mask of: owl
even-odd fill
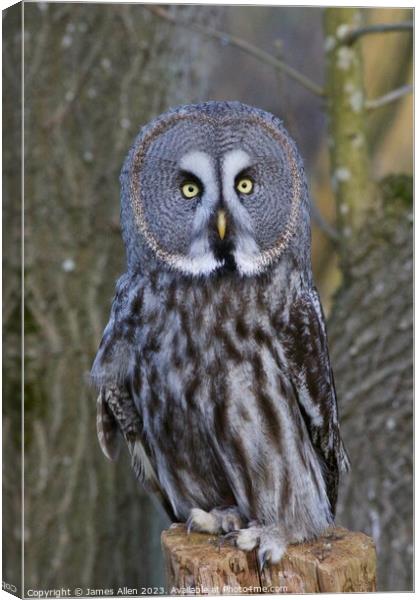
[[[329,359],[324,316],[311,273],[309,199],[302,162],[295,144],[277,117],[239,102],[213,102],[177,107],[156,118],[141,130],[125,161],[121,174],[121,227],[127,255],[127,269],[117,283],[110,316],[91,373],[98,390],[97,429],[101,449],[111,461],[116,458],[120,433],[128,445],[135,476],[159,501],[173,521],[186,522],[189,530],[228,535],[244,551],[256,549],[260,566],[280,561],[287,544],[314,538],[333,523],[340,470],[347,470],[349,463],[340,434],[334,381]]]

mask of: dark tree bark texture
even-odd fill
[[[2,148],[3,164],[2,197],[3,232],[2,261],[3,265],[2,280],[3,301],[2,306],[3,332],[2,346],[3,354],[2,374],[3,450],[3,477],[2,532],[3,548],[2,561],[3,582],[7,585],[16,587],[16,593],[21,593],[22,531],[21,511],[22,507],[22,485],[21,424],[22,410],[20,377],[22,368],[21,345],[22,341],[21,326],[22,303],[21,298],[22,257],[20,204],[22,192],[21,181],[21,112],[22,82],[19,76],[22,61],[21,38],[18,34],[21,22],[21,10],[15,6],[4,10],[2,26],[3,72],[3,125]],[[15,591],[10,586],[4,589]]]
[[[380,199],[350,247],[349,277],[336,297],[329,325],[330,344],[341,413],[343,435],[352,463],[351,474],[343,477],[338,513],[338,522],[354,530],[366,532],[374,538],[378,553],[378,590],[394,590],[405,591],[413,589],[412,572],[413,548],[413,486],[412,475],[413,431],[413,333],[412,274],[413,241],[412,178],[390,176],[380,185]]]

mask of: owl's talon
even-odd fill
[[[212,509],[209,513],[199,508],[195,508],[191,509],[190,514],[187,520],[187,532],[196,531],[214,534],[226,533],[238,531],[242,526],[242,520],[237,507],[232,506],[230,507]]]
[[[257,553],[257,559],[259,571],[260,575],[262,573],[264,569],[267,565],[270,560],[270,556],[268,552],[260,550]]]
[[[258,565],[261,571],[265,568],[268,563],[273,564],[280,561],[284,553],[286,545],[285,541],[286,537],[281,527],[277,525],[265,526],[255,525],[246,529],[242,529],[237,532],[237,546],[244,551],[251,551],[258,547],[257,558]]]
[[[229,516],[229,517],[222,520],[222,527],[223,531],[228,532],[226,533],[237,532],[241,527],[241,522],[236,519]]]
[[[211,513],[218,520],[221,531],[225,533],[228,533],[240,530],[243,525],[243,521],[238,508],[235,506],[229,506],[231,507],[217,508],[212,510]]]
[[[237,530],[224,534],[226,535],[220,536],[222,537],[224,541],[229,541],[229,543],[232,539],[235,546],[236,544],[236,539],[238,535],[238,530]]]
[[[200,532],[207,533],[216,534],[220,532],[220,525],[216,517],[210,513],[198,508],[191,509],[189,517],[187,521],[187,530]]]

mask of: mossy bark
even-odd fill
[[[366,136],[365,97],[363,82],[363,67],[361,50],[358,42],[349,46],[342,43],[345,34],[361,24],[361,10],[356,8],[326,8],[324,18],[326,66],[327,113],[329,126],[329,135],[328,139],[332,182],[336,197],[337,223],[341,240],[341,260],[344,269],[346,265],[346,250],[347,242],[355,232],[362,222],[365,209],[371,205],[373,190],[370,179],[368,146]]]

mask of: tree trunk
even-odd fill
[[[205,97],[209,64],[200,36],[183,33],[152,16],[143,5],[116,5],[25,3],[25,468],[25,588],[85,588],[89,587],[111,588],[153,586],[161,584],[163,575],[160,547],[160,531],[167,523],[134,481],[125,452],[116,465],[106,461],[97,445],[95,425],[95,395],[86,378],[108,317],[115,281],[124,268],[123,246],[118,226],[119,204],[118,176],[122,161],[140,125],[172,104],[201,100]],[[5,457],[19,453],[19,415],[9,412],[5,419]],[[17,343],[6,349],[5,361],[13,361],[14,373],[6,382],[5,394],[20,401]],[[13,505],[15,472],[6,472],[5,521],[18,522],[19,504]],[[171,7],[189,18],[215,23],[215,11],[210,7]],[[9,303],[5,325],[7,331],[19,328],[19,295],[6,292]],[[6,191],[19,181],[19,144],[13,143],[12,170],[6,172]],[[19,291],[19,261],[9,255],[4,258]],[[20,73],[6,63],[5,90]],[[19,204],[19,197],[6,198],[7,219]],[[20,44],[19,22],[12,33]]]
[[[330,157],[331,179],[336,198],[337,214],[337,225],[339,230],[341,243],[341,267],[347,272],[347,241],[356,231],[363,219],[364,209],[371,205],[372,185],[370,180],[368,147],[366,136],[365,101],[362,56],[359,44],[345,45],[342,41],[344,35],[361,24],[361,10],[357,8],[330,7],[325,9],[325,36],[327,111],[329,130],[328,144]]]
[[[16,5],[3,11],[2,31],[3,67],[3,134],[2,145],[3,157],[2,204],[3,226],[3,261],[2,284],[3,300],[2,304],[3,336],[2,340],[3,360],[2,370],[3,376],[3,436],[2,440],[3,460],[3,520],[2,535],[3,547],[2,560],[4,589],[21,594],[22,530],[21,522],[22,500],[21,419],[22,413],[20,376],[22,367],[21,350],[22,339],[21,326],[21,286],[22,268],[21,215],[20,207],[22,191],[21,180],[21,109],[22,83],[19,75],[22,62],[22,55],[20,38],[16,36],[21,24],[21,8]]]
[[[349,256],[349,280],[338,293],[329,324],[330,345],[340,407],[343,435],[352,463],[352,472],[343,478],[338,510],[338,521],[351,529],[363,531],[374,537],[378,553],[378,590],[394,590],[407,591],[412,589],[413,530],[412,477],[413,403],[412,274],[413,239],[412,218],[412,180],[404,177],[388,177],[381,185],[382,203],[372,210],[357,238],[353,240]]]

